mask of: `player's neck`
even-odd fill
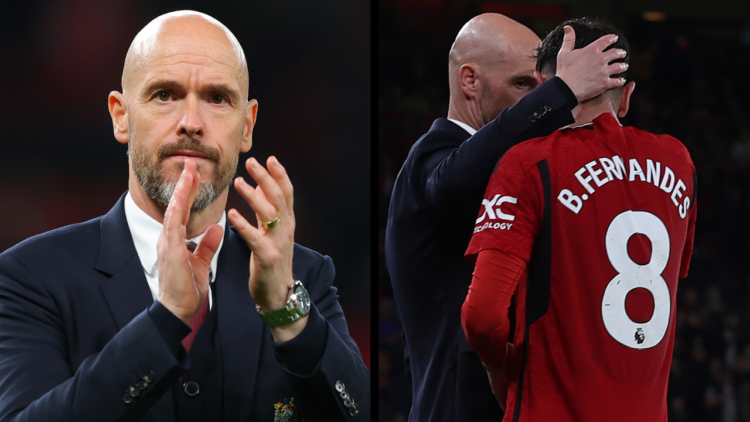
[[[608,100],[598,104],[582,104],[575,108],[572,112],[575,122],[575,123],[570,126],[578,126],[590,123],[595,119],[601,115],[607,113],[611,114],[619,123],[619,120],[616,114],[613,110]]]

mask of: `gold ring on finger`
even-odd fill
[[[266,229],[269,230],[275,227],[279,224],[280,220],[277,216],[276,218],[268,222],[262,222],[262,226]]]

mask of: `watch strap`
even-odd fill
[[[256,309],[266,324],[273,327],[287,325],[298,320],[307,315],[310,311],[303,313],[298,307],[295,294],[296,289],[301,288],[306,290],[301,281],[295,281],[290,288],[291,295],[287,301],[286,306],[280,309],[268,312],[263,312],[258,304],[256,304]]]

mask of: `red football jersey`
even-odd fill
[[[692,248],[695,219],[695,169],[686,147],[674,138],[623,126],[608,112],[585,126],[560,130],[547,137],[526,141],[508,151],[491,177],[466,256],[472,261],[481,250],[494,249],[513,254],[528,262],[526,277],[522,277],[516,292],[515,361],[511,363],[507,406],[504,421],[624,421],[667,421],[666,396],[674,339],[677,280],[687,275]]]

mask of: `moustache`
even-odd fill
[[[159,163],[160,162],[180,151],[191,151],[201,155],[213,162],[218,164],[220,160],[221,156],[220,152],[217,148],[213,148],[205,145],[197,139],[188,137],[181,137],[174,143],[162,145],[157,150]]]

